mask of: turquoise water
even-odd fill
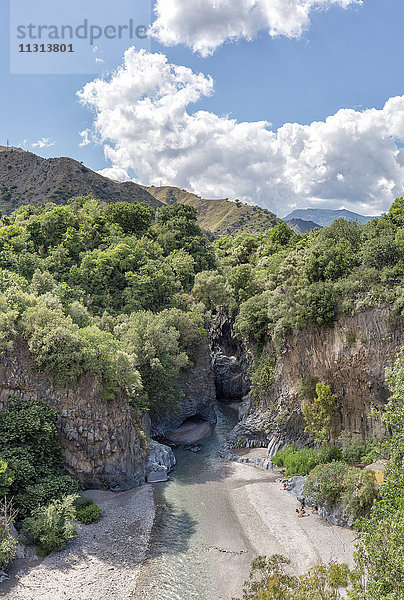
[[[221,591],[221,574],[229,562],[229,569],[246,550],[246,545],[231,507],[226,479],[230,466],[221,460],[218,454],[227,433],[237,422],[236,411],[222,405],[218,407],[218,423],[211,437],[199,443],[203,450],[197,453],[181,450],[176,451],[177,465],[166,484],[155,484],[155,499],[158,506],[158,516],[153,532],[148,559],[143,569],[133,600],[217,600],[228,597],[226,590]]]

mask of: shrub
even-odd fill
[[[318,465],[307,477],[304,488],[305,494],[314,500],[317,505],[333,506],[342,497],[344,490],[344,479],[350,468],[346,463],[339,461],[335,461],[331,463]]]
[[[86,525],[93,523],[97,523],[102,513],[101,508],[97,504],[93,503],[92,504],[76,509],[76,516],[77,520]]]
[[[70,494],[77,490],[77,483],[62,472],[62,456],[60,443],[56,440],[57,422],[57,413],[43,402],[38,400],[25,401],[21,399],[9,399],[7,405],[0,413],[0,456],[7,465],[7,470],[0,474],[0,483],[2,487],[2,492],[14,497],[16,506],[19,510],[21,518],[27,517],[33,509],[63,495]]]
[[[10,532],[9,528],[4,525],[0,521],[0,569],[4,568],[15,558],[17,550],[17,542]]]
[[[370,469],[361,470],[354,468],[350,468],[345,475],[343,483],[344,489],[341,497],[345,513],[355,519],[368,514],[374,502],[379,494],[379,488],[376,481],[375,473]]]
[[[252,395],[254,399],[258,400],[268,395],[272,388],[274,380],[276,362],[274,358],[264,353],[254,365],[254,369],[251,377],[252,385]]]
[[[272,458],[272,462],[278,466],[283,466],[286,468],[285,473],[286,477],[290,477],[299,475],[304,476],[309,474],[318,464],[330,462],[341,458],[341,451],[335,446],[331,446],[325,445],[319,449],[305,447],[299,450],[292,443],[292,445],[277,452],[275,456]]]
[[[15,558],[17,550],[17,541],[12,533],[11,528],[17,516],[17,512],[14,508],[12,502],[4,498],[0,503],[0,569],[5,567]]]
[[[249,579],[244,582],[243,595],[242,600],[341,600],[346,594],[339,589],[348,587],[349,570],[348,565],[331,561],[326,564],[319,564],[315,566],[306,573],[297,577],[288,575],[285,571],[285,565],[290,564],[290,560],[280,555],[273,555],[269,558],[260,555],[252,562]]]
[[[318,463],[318,451],[312,448],[302,448],[302,449],[287,456],[285,462],[286,469],[285,474],[288,477],[299,475],[306,476]]]
[[[316,395],[312,402],[306,400],[301,403],[301,408],[307,424],[305,431],[310,434],[315,435],[315,442],[323,442],[329,437],[332,418],[336,411],[336,396],[332,394],[329,386],[320,382],[316,384]]]
[[[24,522],[24,528],[31,537],[33,541],[39,545],[38,555],[45,556],[54,550],[61,551],[66,545],[68,541],[75,538],[77,534],[77,530],[74,522],[76,515],[76,510],[73,504],[77,496],[73,495],[69,495],[59,500],[54,500],[46,506],[39,507],[34,512],[32,517],[28,517]]]
[[[358,438],[351,438],[353,439],[344,440],[342,450],[342,457],[344,461],[352,463],[355,462],[360,463],[362,456],[366,454],[366,443],[364,439]]]
[[[87,496],[80,496],[75,500],[74,505],[77,511],[78,510],[90,506],[94,503],[93,499]]]

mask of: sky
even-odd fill
[[[24,75],[10,74],[10,16],[7,4],[0,17],[0,83],[0,144],[19,145],[44,157],[70,156],[115,179],[136,181],[150,185],[176,185],[208,198],[223,197],[258,204],[283,216],[295,208],[344,208],[371,215],[387,210],[395,196],[404,194],[404,55],[401,42],[404,19],[403,0],[279,0],[155,0],[149,11],[154,11],[150,50],[122,47],[120,58],[113,56],[115,71],[100,78],[90,74]]]

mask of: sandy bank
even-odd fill
[[[229,492],[232,506],[247,539],[257,554],[270,555],[274,553],[282,554],[291,560],[291,569],[294,574],[301,574],[320,561],[325,562],[334,559],[352,565],[353,540],[355,535],[353,531],[330,525],[309,512],[310,516],[302,518],[297,517],[296,508],[300,505],[294,497],[283,489],[282,485],[276,482],[279,472],[261,471],[252,466],[233,462],[231,472],[228,477]],[[260,451],[254,450],[254,457]],[[266,451],[261,451],[264,457]]]
[[[40,564],[26,569],[19,581],[7,593],[2,593],[0,584],[0,595],[10,600],[121,600],[130,597],[135,588],[141,564],[145,557],[155,514],[152,486],[147,485],[140,488],[117,494],[107,491],[94,490],[84,492],[95,500],[105,512],[98,524],[82,526],[76,539],[61,553],[53,553]]]

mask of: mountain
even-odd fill
[[[286,224],[298,234],[310,232],[314,229],[318,228],[322,228],[322,226],[317,224],[312,221],[308,221],[298,218],[294,218],[289,220],[285,220]]]
[[[373,219],[375,217],[361,215],[345,209],[337,210],[308,208],[310,209],[296,209],[282,219],[286,222],[295,219],[301,219],[307,221],[312,221],[322,226],[328,226],[335,220],[339,218],[343,218],[349,221],[357,221],[363,224]]]
[[[166,186],[160,187],[151,186],[144,188],[162,203],[169,205],[176,202],[196,208],[198,216],[198,223],[204,230],[208,230],[217,238],[228,235],[233,235],[239,231],[254,232],[262,232],[272,228],[280,221],[275,214],[266,209],[257,206],[249,205],[237,201],[233,202],[226,199],[213,200],[203,199],[198,196],[175,187]]]
[[[48,202],[63,204],[76,195],[83,195],[92,194],[95,198],[109,202],[125,201],[138,203],[144,201],[155,208],[162,206],[160,202],[143,187],[132,182],[119,183],[96,173],[75,160],[67,157],[46,159],[40,157],[32,153],[19,150],[3,148],[0,154],[0,209],[7,214],[24,204],[42,205]]]

